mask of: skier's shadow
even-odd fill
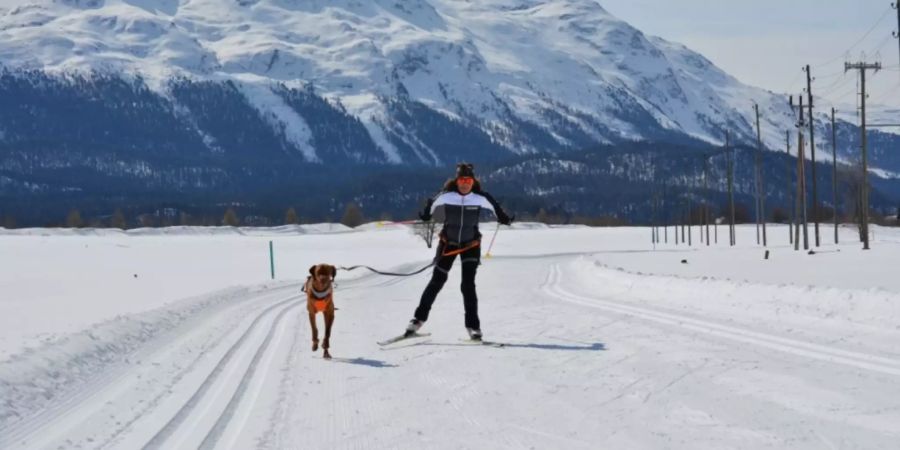
[[[389,368],[400,367],[398,366],[384,361],[364,358],[360,357],[354,358],[345,358],[333,357],[328,361],[339,363],[358,365],[366,366],[376,368]]]

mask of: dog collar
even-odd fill
[[[325,291],[318,291],[313,287],[311,286],[310,290],[315,298],[321,300],[326,298],[332,294],[332,287],[330,287]]]

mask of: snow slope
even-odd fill
[[[168,79],[178,76],[217,80],[236,80],[259,111],[274,118],[309,162],[321,160],[309,143],[309,130],[303,118],[268,92],[272,83],[316,86],[316,92],[344,105],[350,113],[360,118],[388,161],[400,162],[396,147],[385,138],[382,124],[390,121],[383,98],[408,97],[446,115],[481,128],[495,140],[514,151],[526,153],[543,150],[522,133],[521,120],[537,125],[564,147],[579,148],[608,141],[653,139],[665,130],[716,143],[724,141],[723,129],[732,129],[732,140],[755,144],[753,102],[761,105],[765,143],[772,149],[782,149],[784,125],[794,122],[784,96],[742,84],[687,47],[647,35],[605,11],[596,0],[487,0],[472,2],[445,0],[370,1],[270,0],[169,0],[154,2],[143,0],[11,0],[0,6],[0,58],[5,66],[61,72],[95,70],[140,75],[162,92]],[[410,137],[407,142],[425,155],[429,152]]]
[[[842,230],[842,245],[826,244],[815,256],[790,250],[783,227],[769,227],[770,259],[754,243],[754,228],[739,226],[738,247],[720,245],[696,245],[650,244],[648,228],[599,229],[521,224],[501,232],[479,271],[480,314],[486,338],[507,343],[505,349],[464,345],[458,270],[454,270],[425,327],[432,336],[381,350],[374,342],[401,331],[428,277],[388,278],[361,272],[339,272],[331,362],[309,351],[309,327],[297,289],[310,264],[323,262],[412,270],[427,262],[431,252],[404,226],[371,224],[358,230],[319,234],[308,228],[222,231],[188,228],[131,232],[0,231],[0,319],[0,447],[5,448],[675,448],[841,448],[892,449],[900,438],[900,350],[900,285],[892,266],[900,240],[897,229],[876,228],[872,251],[862,252],[850,229]],[[274,241],[277,280],[268,280],[268,240]]]

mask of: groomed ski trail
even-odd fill
[[[550,268],[548,281],[542,288],[547,294],[570,303],[636,317],[646,321],[680,328],[691,331],[790,354],[896,376],[900,376],[900,360],[855,351],[851,351],[745,329],[708,320],[691,317],[685,314],[666,311],[661,309],[630,305],[615,301],[615,297],[599,295],[587,296],[571,292],[564,287],[559,264],[553,264]]]

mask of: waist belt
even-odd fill
[[[461,248],[455,250],[451,250],[442,252],[441,256],[444,257],[457,255],[480,246],[480,240],[474,240],[467,245]],[[460,246],[460,244],[448,241],[447,239],[442,236],[441,241],[446,245]]]

